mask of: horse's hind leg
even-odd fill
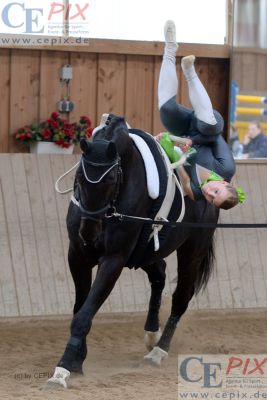
[[[165,272],[166,267],[166,263],[163,259],[153,264],[142,268],[147,274],[151,287],[151,293],[148,313],[144,328],[145,330],[145,343],[148,350],[152,350],[158,341],[161,335],[159,324],[159,313],[161,302],[162,292],[164,288],[166,275]]]
[[[200,242],[197,243],[190,238],[178,251],[178,279],[177,286],[172,297],[172,304],[171,313],[166,324],[161,337],[157,345],[145,358],[148,361],[156,365],[160,365],[162,360],[167,357],[170,344],[178,323],[181,317],[185,312],[196,290],[199,290],[200,287],[207,282],[212,267],[213,255],[212,241],[207,240],[205,244]]]

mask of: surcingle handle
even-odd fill
[[[159,241],[158,232],[159,234],[159,227],[158,225],[154,225],[153,229],[154,245],[154,251],[158,251],[160,246]]]

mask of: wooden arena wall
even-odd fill
[[[232,66],[232,74],[233,78],[237,81],[238,86],[240,87],[241,93],[251,95],[258,95],[267,96],[267,76],[266,72],[267,68],[267,49],[251,48],[239,48],[237,47],[233,49],[231,62]],[[259,107],[263,107],[260,104]]]
[[[71,83],[71,99],[75,104],[75,110],[69,117],[70,121],[75,121],[83,114],[90,115],[95,126],[104,111],[126,116],[131,125],[156,134],[162,129],[157,108],[157,85],[163,48],[163,43],[93,40],[88,47],[59,47],[52,50],[42,47],[28,49],[0,48],[0,82],[1,104],[0,135],[0,153],[20,153],[26,151],[12,139],[12,132],[25,124],[46,119],[56,108],[57,101],[61,98],[62,90],[59,78],[61,65],[69,63],[73,66],[74,79]],[[0,317],[70,314],[73,304],[74,290],[67,264],[67,237],[65,220],[69,197],[57,195],[54,190],[54,183],[57,177],[74,164],[78,156],[38,156],[26,154],[0,154]],[[205,292],[192,301],[191,308],[198,309],[263,307],[267,305],[266,292],[267,280],[265,262],[267,254],[265,249],[267,230],[218,230],[216,250],[217,256],[217,273],[211,280]],[[180,79],[180,91],[178,100],[189,106],[186,84],[182,78],[179,63],[182,56],[192,54],[197,55],[197,70],[212,99],[214,107],[219,110],[227,121],[229,96],[229,75],[230,53],[227,46],[181,44],[177,61],[177,72]],[[247,161],[238,165],[237,182],[247,190],[250,200],[243,207],[220,214],[222,221],[251,222],[266,222],[267,208],[267,191],[264,185],[267,169],[266,163]],[[150,291],[148,282],[143,272],[125,270],[111,295],[102,308],[106,312],[146,311]],[[168,258],[168,270],[164,301],[170,303],[170,294],[175,286],[176,277],[175,254]],[[66,179],[66,187],[73,185],[71,176]]]
[[[54,186],[55,179],[73,165],[78,160],[78,155],[65,156],[55,155],[1,154],[0,161],[0,317],[54,315],[71,313],[74,299],[74,289],[67,263],[67,254],[68,242],[65,221],[70,195],[62,196],[55,193]],[[267,307],[267,277],[267,229],[218,229],[216,236],[216,272],[210,281],[206,291],[193,300],[190,308],[199,309],[221,309]],[[267,162],[251,161],[238,162],[236,182],[246,190],[248,199],[245,204],[229,211],[221,211],[221,222],[238,222],[261,223],[267,221],[267,189],[266,184]],[[106,312],[145,311],[147,307],[150,290],[146,276],[141,270],[133,271],[125,269],[111,295],[102,308]],[[175,255],[168,257],[167,279],[163,302],[170,304],[170,295],[174,288],[177,275]],[[71,187],[73,176],[69,175],[64,182],[63,188]]]
[[[60,80],[60,67],[65,64],[71,64],[73,68],[73,79],[70,86],[70,96],[75,105],[75,109],[69,116],[70,121],[77,121],[80,115],[87,115],[91,117],[95,126],[103,112],[110,112],[125,116],[132,126],[154,133],[160,132],[163,128],[160,123],[157,105],[157,86],[163,50],[163,44],[159,42],[141,42],[102,40],[91,40],[89,46],[72,47],[66,46],[50,49],[42,47],[28,49],[8,48],[0,48],[0,83],[1,105],[0,132],[0,152],[5,153],[26,151],[11,138],[15,130],[27,124],[47,119],[53,111],[57,110],[57,102],[61,99],[62,91]],[[212,99],[214,107],[220,111],[227,121],[228,109],[229,74],[229,50],[228,46],[181,44],[177,59],[177,72],[181,78],[180,63],[181,56],[193,54],[197,56],[197,70]],[[180,79],[180,92],[178,100],[185,105],[189,105],[186,84],[184,79]]]

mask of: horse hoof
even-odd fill
[[[52,377],[47,381],[45,386],[44,389],[57,388],[62,387],[65,389],[67,389],[68,388],[67,383],[67,379],[69,378],[70,374],[70,372],[64,368],[60,367],[56,367],[53,377]]]
[[[150,351],[153,349],[158,342],[162,334],[161,329],[159,329],[159,330],[155,332],[149,331],[145,331],[145,335],[144,340],[147,350]]]
[[[161,366],[161,362],[168,357],[168,353],[157,346],[153,348],[153,349],[150,353],[145,356],[144,355],[144,360],[150,364],[151,365],[159,367]]]

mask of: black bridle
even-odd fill
[[[122,181],[122,177],[121,160],[119,156],[111,163],[97,163],[90,161],[86,160],[86,158],[82,154],[81,163],[81,167],[86,181],[92,184],[96,184],[101,182],[106,175],[110,172],[117,166],[117,178],[115,184],[115,189],[113,197],[105,206],[100,209],[92,211],[84,207],[81,200],[80,189],[79,185],[78,185],[75,197],[78,203],[79,208],[83,215],[81,216],[85,219],[89,219],[98,222],[105,217],[111,215],[116,211],[115,204],[119,194],[120,186]],[[87,175],[85,167],[85,163],[89,165],[96,168],[101,166],[101,168],[106,167],[106,169],[99,179],[95,180],[91,180]]]

